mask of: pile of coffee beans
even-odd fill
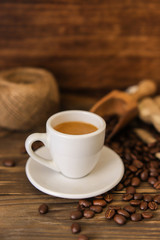
[[[148,194],[136,193],[136,189],[139,187],[142,182],[147,182],[156,190],[160,190],[160,160],[155,157],[155,153],[160,152],[160,137],[153,127],[142,122],[138,119],[133,120],[130,124],[111,140],[109,142],[107,139],[107,135],[111,133],[113,127],[114,127],[118,120],[117,116],[112,116],[108,118],[105,118],[107,126],[106,138],[105,143],[108,147],[112,148],[122,159],[124,163],[125,167],[125,172],[123,177],[120,183],[113,189],[109,193],[105,193],[101,195],[95,197],[91,199],[86,199],[80,200],[76,211],[73,211],[70,216],[70,219],[73,220],[79,219],[83,217],[88,219],[93,217],[97,214],[101,213],[107,205],[107,209],[105,209],[104,219],[108,220],[112,220],[116,223],[120,225],[124,225],[128,220],[136,222],[145,219],[149,219],[153,217],[153,211],[157,209],[160,202],[160,194],[150,195]],[[154,143],[148,145],[139,138],[133,130],[138,127],[147,130],[153,134],[157,141]],[[122,196],[122,201],[125,203],[120,206],[114,205],[111,203],[113,199],[112,192],[120,191],[125,189],[125,192]]]

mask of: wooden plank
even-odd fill
[[[117,0],[111,1],[95,1],[91,2],[75,1],[71,0],[67,1],[51,1],[37,0],[33,5],[32,1],[15,1],[8,0],[0,2],[0,51],[1,55],[0,62],[0,69],[4,69],[12,67],[23,66],[43,67],[52,71],[55,75],[61,89],[95,89],[96,91],[115,87],[122,88],[135,83],[144,78],[152,78],[159,82],[160,51],[159,42],[160,38],[159,29],[160,14],[159,1],[155,0],[152,1],[136,0],[132,2],[128,0],[121,2]]]
[[[25,166],[28,155],[21,154],[19,150],[24,143],[27,133],[16,133],[11,134],[8,136],[0,139],[0,153],[1,151],[0,161],[0,238],[7,240],[27,240],[31,239],[35,240],[44,239],[49,240],[54,239],[58,239],[62,240],[67,239],[76,239],[79,238],[71,233],[70,226],[74,222],[70,220],[70,212],[76,209],[78,200],[58,198],[44,194],[32,186],[25,175]],[[159,230],[160,218],[160,207],[154,214],[154,218],[142,221],[138,223],[129,221],[123,226],[118,226],[113,220],[109,221],[105,221],[105,208],[101,214],[97,214],[93,219],[87,219],[83,218],[77,221],[81,224],[82,229],[82,233],[88,235],[92,240],[105,239],[123,240],[125,239],[138,240],[143,239],[147,240],[152,239],[159,240],[160,228]],[[114,202],[110,204],[123,206],[129,203],[122,201],[122,195],[126,190],[121,191],[114,191],[113,196]],[[157,192],[147,183],[142,183],[138,189],[137,187],[137,192],[145,194],[149,193],[153,195]],[[16,166],[12,168],[5,168],[2,163],[3,159],[9,159],[12,158],[16,161]],[[38,212],[38,208],[43,202],[49,205],[49,212],[45,215],[40,215]],[[8,155],[8,150],[10,150],[10,155]]]

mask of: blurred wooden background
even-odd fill
[[[44,67],[52,71],[55,75],[58,81],[61,91],[67,94],[78,92],[94,95],[98,94],[102,95],[111,89],[116,88],[123,89],[128,86],[136,83],[143,78],[151,78],[160,81],[160,0],[126,0],[122,1],[116,0],[94,0],[90,1],[84,0],[37,0],[33,1],[29,0],[0,0],[0,70],[20,66]]]

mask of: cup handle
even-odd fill
[[[56,165],[54,161],[43,158],[36,154],[32,149],[32,144],[36,141],[41,141],[47,148],[48,146],[47,136],[46,133],[34,133],[30,135],[29,135],[26,140],[25,143],[25,147],[27,151],[27,152],[31,157],[32,159],[45,166],[55,171],[60,172],[59,168]]]

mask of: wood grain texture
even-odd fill
[[[123,88],[129,85],[136,83],[144,78],[152,78],[160,83],[160,32],[159,28],[160,16],[160,2],[156,0],[151,1],[147,0],[134,0],[136,1],[125,0],[122,2],[118,0],[101,1],[95,0],[91,2],[87,1],[71,0],[66,1],[42,0],[31,1],[21,0],[16,1],[10,0],[2,1],[0,3],[0,69],[5,69],[13,67],[22,66],[43,67],[52,71],[55,75],[59,83],[61,89],[92,89],[97,91],[114,88]]]
[[[32,186],[28,180],[25,173],[25,165],[29,155],[22,154],[20,149],[24,146],[24,142],[26,138],[31,132],[22,133],[18,132],[12,132],[10,134],[0,138],[0,239],[5,240],[40,240],[38,239],[47,240],[59,240],[78,239],[78,236],[71,233],[70,226],[74,222],[70,220],[70,212],[76,209],[78,200],[58,198],[44,194]],[[153,239],[158,240],[160,235],[160,206],[158,210],[153,212],[154,216],[152,219],[145,220],[138,223],[129,221],[123,226],[118,226],[113,220],[109,221],[105,220],[105,208],[102,213],[98,214],[92,219],[82,219],[75,221],[80,223],[82,228],[82,233],[88,235],[90,239],[95,240],[109,239],[120,240],[138,240],[142,239],[147,240]],[[75,95],[68,97],[61,96],[65,99],[65,107],[74,98],[74,104],[79,104],[81,98],[81,105],[85,107],[85,103],[88,102],[88,97],[82,97],[80,94],[77,98],[77,102]],[[123,206],[129,204],[122,201],[122,195],[126,190],[113,192],[113,196],[114,202],[110,204]],[[137,193],[149,193],[153,195],[158,192],[150,186],[148,183],[142,183],[137,189]],[[44,215],[39,215],[38,208],[43,203],[49,204],[49,212]],[[16,163],[15,167],[11,168],[3,166],[3,159],[14,159]]]

